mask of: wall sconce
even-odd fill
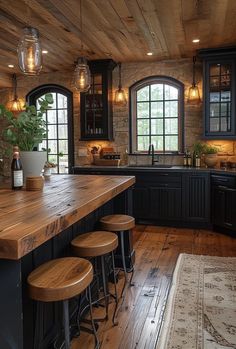
[[[196,84],[195,75],[195,70],[196,56],[194,56],[193,59],[193,78],[191,87],[189,88],[188,97],[188,102],[192,104],[196,104],[200,102],[201,101],[200,96],[198,85]]]

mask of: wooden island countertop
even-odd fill
[[[102,176],[72,175],[53,175],[50,179],[45,181],[45,185],[43,191],[13,191],[10,189],[0,189],[0,258],[16,260],[29,253],[42,244],[98,208],[119,194],[127,189],[135,183],[135,177],[131,176],[110,176],[106,175]]]

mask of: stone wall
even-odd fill
[[[80,107],[79,109],[80,98],[79,94],[72,88],[72,72],[55,72],[42,74],[37,77],[31,77],[19,76],[18,81],[18,97],[23,98],[30,91],[36,87],[45,84],[52,83],[61,85],[73,91],[73,96],[74,112],[73,116],[74,120],[74,142],[75,146],[74,153],[76,165],[88,164],[92,162],[92,157],[89,150],[91,146],[98,145],[103,146],[112,146],[123,155],[128,148],[129,144],[129,104],[123,108],[115,106],[113,108],[114,142],[92,141],[94,142],[83,142],[79,141],[80,135]],[[128,100],[128,88],[135,82],[148,76],[161,75],[172,77],[182,82],[185,87],[185,146],[190,148],[196,140],[201,139],[202,133],[202,104],[192,105],[187,102],[187,93],[192,80],[192,63],[191,59],[183,59],[181,60],[174,60],[157,62],[129,63],[122,64],[122,85],[126,92]],[[225,156],[231,156],[235,154],[236,146],[234,142],[223,142],[216,141],[217,145],[221,147],[221,153]],[[182,156],[162,156],[160,160],[167,163],[182,164]],[[10,97],[11,91],[8,89],[0,89],[0,103],[6,103]],[[118,69],[115,68],[113,74],[113,93],[118,86]],[[201,89],[202,84],[201,71],[201,65],[197,65],[197,80]],[[4,160],[4,174],[9,173],[9,161]],[[137,161],[148,162],[148,158],[140,157]],[[4,127],[0,120],[0,128]]]

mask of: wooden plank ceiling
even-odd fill
[[[167,59],[175,59],[192,56],[197,48],[233,45],[236,43],[236,0],[83,0],[83,32],[81,31],[80,14],[80,0],[16,0],[10,1],[0,0],[0,86],[9,82],[8,74],[12,73],[13,69],[9,68],[8,63],[17,66],[16,48],[24,26],[31,25],[39,30],[43,49],[48,50],[48,54],[44,56],[43,72],[73,69],[74,62],[80,54],[80,45],[82,40],[87,58],[92,59],[112,58],[116,61],[126,62],[137,61],[149,61]],[[191,42],[195,38],[200,38],[200,43],[196,45]],[[146,52],[153,52],[153,56],[147,56]]]

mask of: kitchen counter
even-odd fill
[[[135,180],[134,177],[104,176],[92,176],[94,177],[68,175],[52,176],[50,180],[45,182],[45,186],[43,191],[13,191],[10,189],[0,189],[0,258],[13,259],[19,259],[33,250],[77,221],[84,217],[97,208],[134,184]]]

